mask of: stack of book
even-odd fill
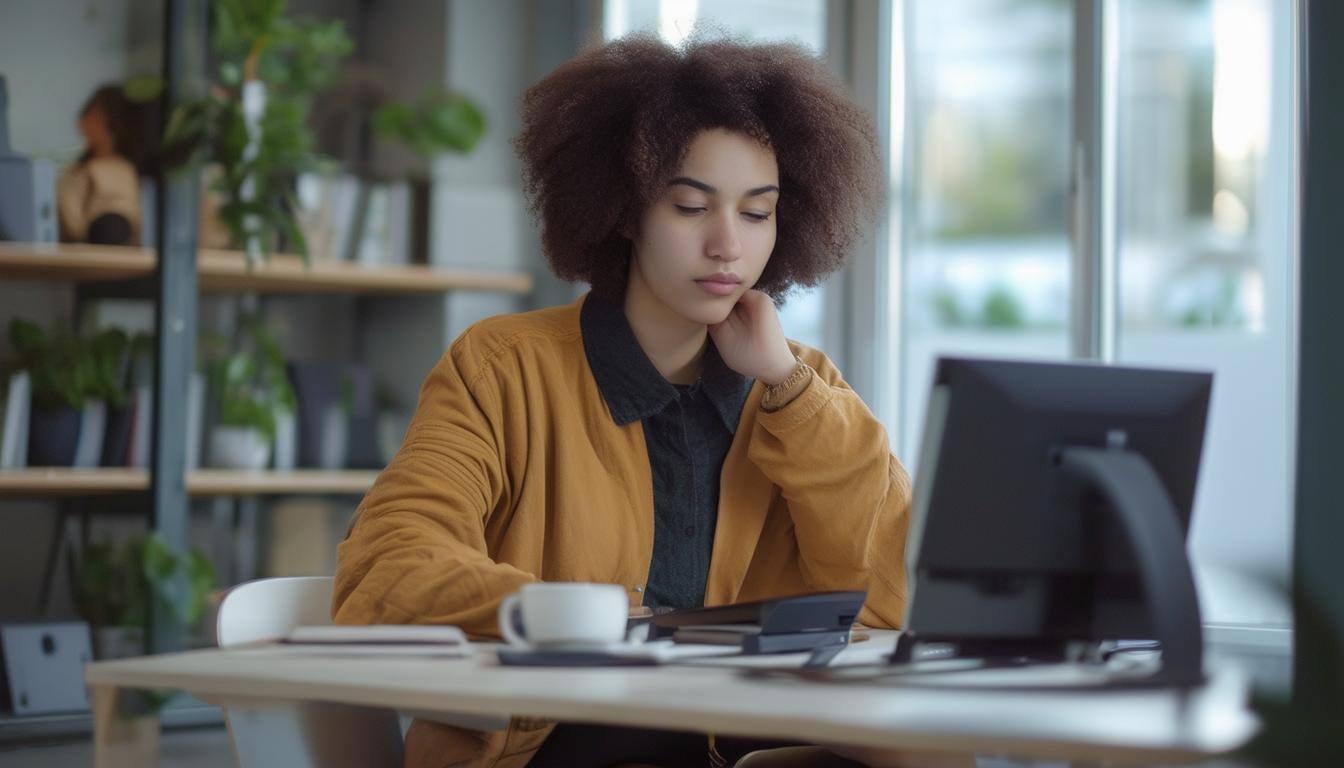
[[[429,186],[428,181],[369,181],[350,174],[310,174],[302,174],[298,180],[298,221],[307,242],[310,256],[316,260],[353,262],[368,265],[427,263],[428,248]]]

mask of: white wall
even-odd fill
[[[0,72],[7,77],[10,102],[10,130],[12,146],[21,153],[67,162],[80,152],[82,143],[76,129],[77,114],[87,97],[100,85],[138,74],[159,74],[161,63],[162,0],[45,0],[41,3],[6,0],[0,13]]]
[[[431,233],[431,260],[436,263],[496,269],[526,269],[535,258],[534,238],[526,237],[529,227],[521,187],[519,165],[509,142],[519,131],[518,105],[522,93],[532,79],[532,4],[521,0],[504,0],[488,3],[448,0],[446,57],[443,81],[446,87],[472,98],[485,113],[486,133],[469,156],[444,155],[434,161]]]

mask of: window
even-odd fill
[[[906,165],[909,178],[897,215],[902,233],[903,345],[898,447],[901,457],[915,457],[934,363],[940,354],[1063,358],[1069,353],[1069,209],[1071,89],[1071,5],[1065,1],[1009,3],[998,0],[913,1],[906,6],[905,83],[893,85],[893,93],[906,92]],[[902,157],[902,148],[895,147],[891,156]]]
[[[1289,622],[1272,600],[1251,600],[1240,583],[1247,574],[1266,574],[1286,583],[1291,547],[1293,408],[1293,246],[1290,217],[1292,181],[1292,4],[1278,0],[1148,0],[1117,5],[1116,189],[1115,242],[1119,315],[1115,342],[1116,360],[1128,364],[1199,368],[1215,372],[1214,390],[1190,546],[1203,580],[1205,620],[1265,624]]]
[[[1216,379],[1190,541],[1207,623],[1287,625],[1288,615],[1267,588],[1254,589],[1254,575],[1287,581],[1291,535],[1293,425],[1293,113],[1293,3],[1276,0],[1130,0],[1095,4],[1062,0],[906,0],[893,15],[892,94],[906,93],[891,121],[906,126],[893,147],[893,190],[891,270],[902,293],[888,319],[901,348],[889,376],[897,382],[896,410],[880,414],[893,426],[899,453],[910,464],[919,439],[933,362],[939,354],[1003,355],[1022,358],[1089,358],[1125,364],[1212,370]],[[1096,248],[1072,237],[1086,212],[1074,206],[1073,184],[1086,199],[1099,199]],[[1075,117],[1094,105],[1097,142],[1084,141]],[[1073,180],[1090,151],[1100,172]],[[1097,328],[1098,343],[1079,342]]]

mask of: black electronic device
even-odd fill
[[[918,644],[953,643],[962,654],[1007,659],[1062,659],[1070,647],[1123,639],[1156,639],[1162,646],[1161,682],[1191,686],[1202,680],[1202,639],[1199,608],[1184,542],[1192,510],[1212,383],[1212,374],[1093,365],[945,358],[938,360],[919,460],[907,557],[911,588],[902,637],[892,661],[909,661]]]
[[[866,595],[864,591],[831,591],[704,608],[678,610],[654,615],[650,622],[649,640],[671,637],[675,642],[736,645],[746,654],[779,653],[809,651],[819,647],[846,643],[851,626],[856,620]]]

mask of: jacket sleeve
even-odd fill
[[[499,402],[489,377],[477,374],[468,333],[459,339],[431,372],[422,386],[419,404],[400,451],[366,494],[344,542],[339,546],[332,605],[333,620],[339,624],[408,623],[457,625],[470,634],[497,635],[496,613],[499,602],[535,576],[490,559],[484,534],[487,516],[507,495],[498,419]]]
[[[906,595],[904,558],[912,486],[905,468],[890,452],[885,429],[824,355],[814,354],[815,370],[804,390],[778,410],[758,413],[748,452],[749,459],[780,489],[794,526],[803,578],[812,590],[867,589],[868,595],[860,621],[871,626],[897,628],[902,621]]]

